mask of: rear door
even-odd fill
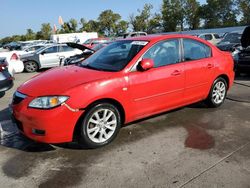
[[[141,58],[144,59],[151,58],[154,62],[155,67],[147,71],[142,72],[137,70],[130,73],[129,76],[129,88],[131,101],[133,105],[133,109],[136,119],[162,111],[180,105],[183,101],[183,95],[185,75],[184,74],[184,67],[183,63],[180,63],[180,45],[178,39],[173,39],[160,42],[156,44],[147,51]]]
[[[185,90],[184,94],[185,100],[188,103],[199,100],[199,99],[204,98],[205,95],[210,88],[211,83],[211,79],[213,75],[214,71],[214,61],[212,57],[212,53],[210,47],[198,41],[191,39],[183,39],[183,59],[185,70]]]

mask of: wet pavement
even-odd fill
[[[250,93],[250,77],[244,76],[237,79],[236,83],[228,94],[228,98],[223,106],[217,109],[208,109],[203,103],[196,104],[136,122],[123,128],[114,142],[106,147],[94,150],[86,150],[75,143],[56,145],[52,145],[37,143],[30,140],[21,135],[10,119],[8,105],[15,88],[34,74],[16,74],[15,87],[7,93],[0,101],[0,182],[6,187],[115,187],[235,187],[250,188],[250,103],[249,99]]]

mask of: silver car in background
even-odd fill
[[[24,70],[27,72],[35,72],[42,68],[49,68],[59,66],[62,61],[66,58],[72,56],[82,53],[82,51],[77,49],[71,48],[72,47],[65,45],[67,44],[53,44],[37,50],[34,53],[28,54],[21,56],[21,60],[23,61],[24,65]]]

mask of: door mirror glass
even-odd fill
[[[138,69],[142,71],[146,71],[154,67],[154,61],[151,59],[143,59],[139,64]]]

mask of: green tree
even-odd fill
[[[69,22],[70,24],[71,32],[77,32],[78,23],[77,20],[72,18],[72,20],[71,18]]]
[[[152,14],[151,12],[153,8],[153,5],[149,4],[145,4],[142,10],[138,9],[137,12],[138,13],[136,16],[133,14],[130,15],[130,23],[132,27],[133,31],[144,31],[148,33],[154,33],[158,31],[161,25],[161,15],[159,14]]]
[[[180,30],[177,28],[179,27],[181,31],[182,30],[184,29],[184,7],[184,0],[163,0],[162,10],[163,28],[165,32],[174,31]]]
[[[148,27],[151,15],[151,11],[153,8],[154,7],[150,4],[145,4],[143,8],[143,10],[139,10],[138,8],[137,12],[138,10],[138,15],[136,16],[135,17],[133,13],[130,17],[130,24],[131,24],[134,31],[146,31]]]
[[[248,0],[239,0],[237,1],[238,7],[238,8],[242,17],[241,16],[240,24],[243,25],[249,25],[250,23],[250,1]]]
[[[101,33],[103,33],[108,36],[113,36],[118,34],[120,29],[118,28],[119,24],[121,21],[121,16],[119,14],[115,13],[111,10],[106,10],[102,12],[101,13],[98,18],[99,30],[100,28]],[[125,21],[123,24],[124,27],[125,23]]]
[[[224,1],[218,0],[207,0],[207,4],[206,4],[201,7],[201,17],[203,18],[204,22],[204,27],[207,28],[212,28],[228,26],[233,26],[237,25],[237,11],[234,0],[222,0]]]
[[[77,32],[78,23],[76,19],[71,18],[68,22],[64,22],[64,23],[61,27],[60,33],[73,33]]]
[[[117,28],[117,32],[116,30],[117,33],[115,34],[120,35],[118,34],[126,33],[127,29],[128,29],[129,23],[126,21],[122,20],[118,23]]]
[[[185,17],[186,22],[189,27],[189,29],[195,30],[193,29],[198,29],[200,25],[200,6],[199,2],[196,1],[198,0],[186,0],[184,4],[184,8],[185,12],[184,11]]]
[[[93,20],[89,20],[88,23],[87,21],[83,28],[83,31],[90,32],[100,32],[99,23],[97,21]]]
[[[49,40],[50,38],[51,33],[52,35],[52,29],[49,23],[43,23],[41,26],[41,30],[39,34],[40,35],[36,35],[37,38],[38,36],[42,38],[39,39]]]
[[[26,35],[25,36],[25,40],[35,40],[36,39],[36,35],[33,31],[32,29],[27,29]]]
[[[80,32],[85,31],[84,28],[87,23],[86,19],[82,18],[81,17],[79,24],[80,29],[79,30]]]

